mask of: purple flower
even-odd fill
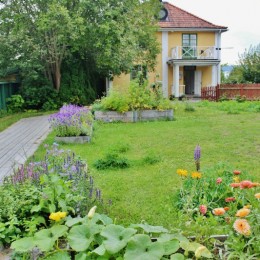
[[[201,149],[199,145],[197,145],[194,151],[194,160],[197,161],[200,159],[201,155]]]

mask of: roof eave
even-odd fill
[[[159,31],[165,32],[168,31],[172,32],[177,31],[175,32],[186,31],[194,31],[199,32],[197,31],[208,32],[220,32],[222,33],[228,31],[228,28],[209,28],[193,27],[182,27],[184,28],[176,27],[164,27],[166,28],[161,27],[160,26]]]

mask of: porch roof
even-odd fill
[[[205,20],[182,9],[167,2],[163,2],[164,7],[167,9],[168,13],[168,17],[164,20],[159,22],[159,27],[160,25],[161,30],[172,29],[181,30],[179,29],[186,30],[208,30],[217,31],[219,30],[223,32],[228,30],[228,27],[216,25]]]
[[[218,59],[209,59],[205,60],[201,59],[195,60],[175,59],[168,59],[167,64],[170,65],[188,66],[207,66],[216,65],[220,63],[220,60]]]

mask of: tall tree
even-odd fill
[[[243,53],[239,58],[240,58],[239,61],[242,69],[243,75],[244,80],[248,82],[259,83],[260,83],[260,44],[259,44],[255,46],[250,46],[250,48]]]
[[[88,64],[105,73],[119,74],[130,69],[134,63],[146,63],[153,68],[158,49],[155,37],[156,23],[156,14],[159,8],[159,2],[155,0],[145,1],[131,0],[122,1],[110,0],[0,0],[0,54],[0,69],[6,67],[8,61],[8,66],[17,66],[21,68],[29,68],[44,72],[45,76],[51,83],[55,89],[59,91],[61,82],[61,67],[63,61],[75,52],[80,53],[82,58],[92,63]]]

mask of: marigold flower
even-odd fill
[[[233,227],[237,233],[248,236],[248,234],[249,236],[251,232],[250,230],[250,226],[246,219],[238,219],[234,222]]]
[[[205,215],[207,212],[207,206],[205,205],[200,205],[199,208],[200,213],[203,215]]]
[[[252,183],[252,187],[256,187],[260,186],[260,183]]]
[[[214,210],[212,211],[214,215],[219,216],[224,215],[226,211],[225,210],[224,208],[214,208],[216,209],[212,209]]]
[[[232,188],[236,188],[240,187],[240,183],[231,183],[230,185]]]
[[[49,217],[49,219],[56,221],[60,221],[62,219],[66,217],[67,213],[65,212],[58,212],[54,213],[51,213]]]
[[[238,175],[242,173],[241,172],[240,170],[235,170],[233,171],[234,175]]]
[[[87,215],[89,219],[90,217],[90,219],[93,218],[94,215],[96,210],[97,206],[92,207],[89,211]]]
[[[236,200],[235,197],[229,197],[224,200],[227,202],[232,202]]]
[[[177,174],[180,176],[185,176],[185,178],[188,174],[187,170],[181,169],[177,169]]]
[[[245,181],[240,182],[240,187],[241,189],[252,188],[253,187],[253,183],[252,182],[248,180],[243,180]]]
[[[218,184],[222,183],[222,178],[217,178],[216,183]]]
[[[240,178],[237,176],[235,177],[233,177],[233,181],[236,183],[239,183],[240,182]]]
[[[203,175],[199,172],[192,172],[191,177],[194,179],[200,179],[202,176]]]
[[[245,208],[241,208],[243,209],[238,210],[235,216],[238,217],[245,217],[250,213],[250,209]]]
[[[260,199],[260,193],[256,193],[255,196],[257,199]]]
[[[224,210],[227,211],[231,208],[228,207],[224,207]]]

